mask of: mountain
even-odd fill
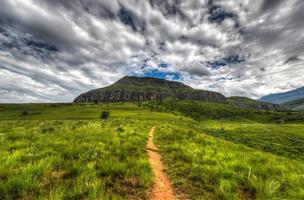
[[[264,102],[258,101],[245,97],[233,96],[235,97],[228,97],[228,103],[235,106],[239,108],[251,109],[258,110],[267,110],[282,111],[286,110],[284,107],[277,104],[275,104]]]
[[[290,91],[282,93],[278,93],[265,96],[259,99],[261,101],[272,103],[280,104],[291,101],[299,99],[304,98],[304,87],[303,87]]]
[[[284,106],[290,109],[297,111],[304,111],[304,98],[300,98],[302,99],[299,99],[291,101],[286,102],[282,104]]]
[[[214,92],[202,90],[197,90],[190,87],[179,82],[164,80],[155,78],[145,77],[138,77],[126,76],[119,80],[115,83],[107,87],[102,88],[89,91],[78,96],[74,101],[75,103],[98,102],[130,102],[139,101],[158,100],[162,100],[168,97],[175,98],[183,100],[198,100],[219,103],[227,103],[227,99],[222,94]]]

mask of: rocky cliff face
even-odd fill
[[[87,93],[82,94],[73,101],[76,102],[108,102],[137,101],[158,100],[164,99],[165,98],[170,96],[167,94],[155,94],[151,92],[140,92],[124,90],[112,90],[100,91],[94,90],[96,91],[91,91]]]
[[[79,96],[73,101],[76,103],[105,102],[132,102],[141,101],[158,100],[162,100],[169,97],[174,98],[185,100],[198,100],[211,102],[224,103],[227,101],[223,95],[219,93],[209,91],[197,90],[178,82],[162,80],[161,79],[149,78],[129,77],[125,77],[120,80],[112,85],[108,87],[90,91]]]
[[[95,102],[124,102],[158,100],[162,100],[169,97],[174,98],[185,100],[199,100],[211,102],[215,102],[222,103],[227,102],[224,96],[220,94],[212,92],[206,91],[200,91],[178,94],[161,93],[145,92],[128,91],[122,90],[109,90],[107,91],[91,91],[87,93],[82,94],[75,99],[74,102],[80,102],[84,103]]]

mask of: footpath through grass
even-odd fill
[[[181,102],[176,104],[170,100],[172,110],[167,110],[167,106],[152,105],[156,108],[143,105],[139,106],[131,103],[99,104],[20,104],[0,105],[0,199],[147,199],[153,176],[145,148],[149,131],[152,126],[156,126],[155,143],[159,148],[167,171],[177,191],[193,199],[304,199],[304,171],[303,150],[304,142],[303,125],[298,124],[303,113],[278,113],[259,111],[239,111],[234,108],[202,103]],[[110,120],[102,121],[98,119],[102,111],[110,111]],[[288,118],[285,123],[292,122],[293,124],[275,124],[277,118]],[[198,120],[204,120],[199,123],[182,115]]]
[[[160,150],[162,156],[166,165],[167,172],[173,181],[174,185],[181,193],[185,193],[189,195],[191,199],[276,199],[304,199],[304,164],[303,162],[282,157],[254,149],[241,144],[237,144],[210,136],[203,133],[199,124],[179,123],[165,123],[159,126],[156,132],[156,143]]]
[[[145,149],[149,130],[156,122],[176,120],[183,117],[165,113],[152,112],[129,102],[112,104],[18,104],[0,105],[0,199],[128,199],[148,199],[148,191],[153,180],[153,175]],[[98,119],[103,111],[110,111],[110,118],[106,121]]]

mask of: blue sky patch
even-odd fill
[[[177,72],[172,72],[160,71],[156,69],[155,70],[147,71],[142,74],[139,74],[131,73],[128,75],[132,76],[149,77],[161,79],[174,80],[182,80],[183,78],[181,73]]]
[[[161,63],[160,65],[159,63],[159,67],[163,68],[167,68],[168,66],[169,65],[165,63]]]
[[[155,70],[147,72],[144,73],[144,77],[150,77],[162,79],[179,80],[183,79],[182,78],[182,75],[180,73],[176,72],[166,72]]]

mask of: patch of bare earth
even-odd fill
[[[147,150],[149,158],[150,163],[152,167],[154,175],[155,175],[155,181],[152,188],[151,187],[150,195],[150,199],[153,200],[172,200],[176,199],[175,195],[174,194],[172,185],[170,181],[166,175],[164,171],[163,165],[161,161],[161,158],[157,151],[157,147],[155,145],[153,141],[155,129],[155,127],[153,127],[150,131],[147,146]]]

